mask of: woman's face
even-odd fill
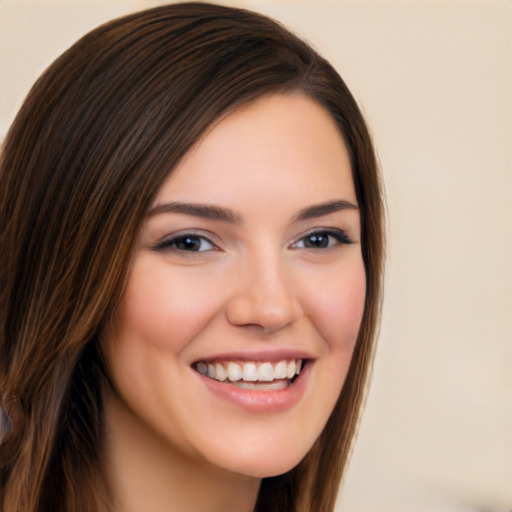
[[[129,418],[140,423],[187,460],[258,478],[287,472],[302,459],[321,432],[340,393],[352,355],[363,312],[365,296],[365,274],[360,245],[360,221],[347,148],[328,112],[307,96],[298,94],[267,96],[226,116],[188,153],[163,186],[144,224],[139,246],[113,327],[105,336],[105,351],[113,385]]]

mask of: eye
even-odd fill
[[[166,239],[158,243],[154,248],[156,250],[169,250],[177,252],[202,252],[214,250],[217,247],[209,240],[203,236],[195,234],[181,234],[170,238]]]
[[[352,244],[353,242],[344,231],[331,229],[327,230],[318,230],[310,232],[292,244],[292,248],[322,249],[328,249],[340,244]]]

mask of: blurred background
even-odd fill
[[[273,16],[306,39],[335,65],[363,109],[372,130],[383,171],[388,205],[388,255],[383,319],[373,378],[351,465],[339,495],[338,512],[512,512],[512,0],[399,1],[383,0],[227,0],[221,3],[249,8]],[[27,91],[46,66],[82,34],[110,18],[167,2],[131,0],[0,0],[0,139],[5,134]]]

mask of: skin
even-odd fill
[[[360,245],[360,221],[347,148],[330,114],[312,99],[298,94],[266,96],[223,117],[185,157],[162,187],[142,230],[138,249],[115,320],[102,339],[114,389],[106,401],[107,429],[107,463],[119,511],[251,511],[254,506],[261,478],[287,472],[302,459],[321,432],[337,400],[347,372],[362,317],[365,294],[365,274]],[[279,350],[308,354],[308,378],[298,401],[284,410],[256,412],[239,407],[212,392],[192,364],[228,353],[236,353],[239,359],[252,360],[260,354],[268,356]],[[192,213],[170,211],[174,202],[213,205],[230,211],[232,219],[215,219]],[[299,218],[306,208],[335,201],[337,206],[309,212],[308,218]],[[194,235],[192,247],[183,245],[184,234]],[[312,229],[320,238],[310,238]]]

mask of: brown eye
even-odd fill
[[[329,245],[329,235],[321,234],[313,234],[304,238],[304,247],[309,248],[327,248]]]
[[[293,244],[293,248],[322,249],[327,249],[342,244],[350,244],[354,242],[347,236],[345,232],[341,230],[322,230],[312,232],[303,237]]]
[[[155,246],[155,250],[166,250],[188,252],[203,252],[213,250],[216,246],[206,238],[202,236],[191,234],[184,234],[164,240]]]
[[[199,236],[185,236],[174,240],[174,247],[180,250],[189,251],[194,251],[198,252],[201,250],[202,240]]]

